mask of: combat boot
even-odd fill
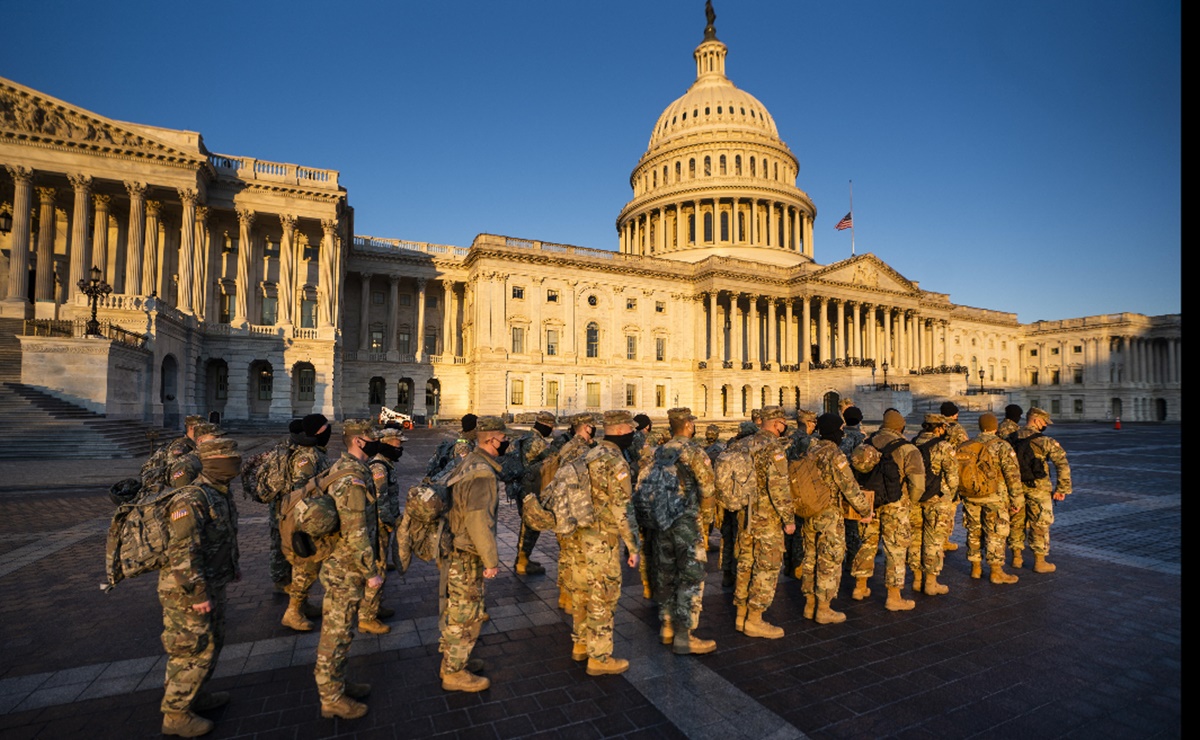
[[[929,573],[925,575],[924,584],[924,594],[931,596],[942,595],[948,593],[949,589],[947,585],[939,583],[936,574]]]
[[[747,606],[736,606],[735,626],[735,630],[739,632],[744,632],[745,621],[747,617]]]
[[[465,671],[472,673],[479,673],[486,669],[486,665],[482,658],[469,658],[465,666]],[[446,674],[444,664],[439,666],[439,678],[444,678]]]
[[[660,640],[663,645],[669,645],[673,642],[675,634],[670,616],[666,616],[662,618],[660,630]]]
[[[1045,560],[1047,556],[1035,553],[1035,562],[1033,569],[1035,573],[1043,574],[1055,572],[1057,566]]]
[[[947,541],[943,547],[944,551],[949,552],[956,551],[959,549],[959,545],[955,542]]]
[[[319,619],[322,615],[322,608],[321,604],[312,604],[306,597],[301,604],[301,610],[304,616],[309,619]]]
[[[1023,568],[1024,561],[1023,558],[1023,550],[1019,551],[1014,551],[1012,558],[1012,567],[1015,569],[1019,569]]]
[[[449,673],[442,676],[442,689],[448,691],[460,691],[470,693],[480,692],[489,688],[491,682],[488,678],[476,675],[464,669],[454,673]]]
[[[805,619],[814,619],[817,607],[817,600],[813,594],[807,594],[805,597],[805,604],[803,614]]]
[[[828,599],[817,601],[815,620],[818,624],[835,624],[847,621],[845,613],[833,610]]]
[[[903,598],[901,595],[901,588],[896,588],[887,588],[888,596],[885,604],[885,608],[890,611],[905,611],[915,609],[915,601]]]
[[[575,643],[572,648],[572,652],[571,656],[573,661],[578,662],[583,662],[589,660],[586,645],[579,643]]]
[[[358,624],[358,631],[362,633],[379,635],[391,633],[391,627],[377,619],[373,619],[367,620],[359,619]]]
[[[970,576],[974,579],[980,579],[982,576],[982,566],[981,562],[972,562],[971,567],[971,572]]]
[[[187,712],[172,712],[164,713],[161,734],[190,738],[202,736],[212,731],[215,723],[211,720],[199,716],[189,711]]]
[[[344,683],[343,692],[346,696],[356,700],[365,698],[370,695],[371,687],[370,683],[358,683],[346,681]]]
[[[323,718],[357,719],[363,717],[368,711],[367,705],[344,694],[334,701],[328,703],[321,701],[320,713]]]
[[[761,610],[749,609],[745,623],[744,634],[748,637],[760,637],[770,639],[776,639],[784,637],[784,630],[763,620]]]
[[[559,608],[571,614],[573,608],[571,595],[568,591],[560,589]]]
[[[922,571],[918,570],[913,570],[913,587],[914,592],[918,592],[922,589],[923,575]]]
[[[714,640],[707,640],[695,637],[690,630],[677,632],[674,636],[672,647],[672,653],[679,655],[685,655],[692,654],[697,655],[710,653],[716,650],[716,644]]]
[[[1018,582],[1019,578],[1017,575],[1008,573],[1004,570],[1003,563],[991,567],[990,578],[991,583],[999,585],[1011,584]]]
[[[871,595],[871,591],[867,584],[867,577],[860,577],[856,579],[856,585],[852,593],[852,598],[856,600],[862,600],[867,598]]]
[[[546,570],[540,563],[529,559],[528,554],[523,552],[519,552],[517,561],[515,567],[516,572],[520,575],[532,575],[543,574]]]
[[[608,675],[613,675],[625,672],[629,666],[629,660],[614,658],[610,656],[604,659],[588,658],[587,661],[586,673],[591,676]]]
[[[197,694],[192,706],[192,710],[197,712],[212,710],[223,706],[229,702],[230,698],[229,692],[222,691],[212,692],[202,692]]]
[[[288,607],[281,621],[282,625],[296,631],[306,632],[312,631],[314,627],[313,623],[307,619],[301,611],[304,600],[294,596],[290,598]]]
[[[651,584],[649,580],[645,578],[642,579],[643,588],[643,592],[644,598],[649,599],[653,598],[653,592]]]

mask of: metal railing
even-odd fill
[[[86,319],[80,318],[74,320],[28,319],[24,321],[23,335],[33,337],[74,338],[88,338]],[[107,321],[101,321],[98,328],[98,336],[123,345],[136,348],[145,348],[148,339],[145,335],[129,331],[120,326]]]

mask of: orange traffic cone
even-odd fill
[[[1114,428],[1115,430],[1119,430],[1123,427],[1121,427],[1121,422],[1119,417],[1118,416],[1115,420]]]

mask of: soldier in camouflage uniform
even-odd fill
[[[922,452],[923,459],[928,451],[928,463],[925,468],[925,487],[921,501],[912,506],[910,513],[911,538],[907,553],[908,567],[914,572],[913,591],[920,591],[923,583],[924,593],[931,596],[946,594],[950,588],[936,580],[943,568],[945,547],[944,538],[948,533],[957,509],[957,494],[959,486],[959,473],[956,452],[958,448],[949,441],[950,420],[939,414],[926,414],[921,432],[913,442]]]
[[[1020,422],[1024,411],[1021,406],[1014,404],[1008,404],[1005,409],[1005,419],[999,423],[996,434],[999,438],[1007,440],[1011,435],[1019,430],[1021,426]]]
[[[631,476],[636,480],[640,471],[639,467],[642,453],[647,441],[647,435],[652,427],[652,422],[648,415],[640,413],[633,417],[635,428],[631,445],[623,453],[630,467]]]
[[[890,612],[915,609],[915,601],[902,598],[901,591],[905,585],[907,549],[911,540],[910,510],[919,500],[925,489],[925,472],[920,450],[906,442],[891,453],[901,474],[902,493],[898,501],[881,504],[877,497],[875,504],[875,515],[871,521],[861,526],[862,544],[854,559],[850,574],[858,581],[852,595],[855,600],[863,600],[871,595],[866,581],[873,575],[876,555],[882,541],[885,558],[885,585],[889,594],[885,606]],[[904,418],[895,408],[885,411],[882,427],[866,441],[879,452],[894,441],[903,440]]]
[[[652,422],[648,415],[640,413],[634,416],[635,429],[632,443],[629,449],[624,451],[624,455],[630,466],[631,476],[635,481],[639,478],[643,464],[643,460],[651,461],[654,447],[658,444],[657,435],[651,436]],[[639,561],[639,574],[643,587],[643,597],[649,599],[653,597],[652,572],[654,531],[639,526],[642,551]]]
[[[557,420],[555,415],[546,411],[537,412],[534,427],[516,440],[514,451],[509,453],[517,455],[520,461],[520,473],[512,484],[512,494],[517,503],[519,513],[522,517],[518,540],[518,552],[514,570],[520,575],[535,575],[545,573],[545,567],[530,558],[541,532],[526,525],[523,519],[523,500],[526,493],[537,494],[540,490],[540,478],[542,463],[551,455],[556,453],[551,448],[551,436]]]
[[[761,616],[774,600],[784,549],[784,535],[795,534],[795,517],[788,476],[786,452],[782,438],[786,425],[783,409],[778,406],[768,406],[761,410],[761,426],[756,433],[744,439],[754,465],[756,485],[748,506],[738,513],[739,527],[734,602],[736,610],[735,629],[749,636],[776,639],[783,636],[783,629],[768,623]]]
[[[151,456],[143,463],[139,475],[143,488],[172,485],[167,474],[171,467],[179,458],[194,452],[196,447],[195,434],[197,426],[205,421],[203,417],[190,415],[185,418],[185,434],[171,440],[164,445],[152,450]]]
[[[559,556],[557,582],[560,591],[559,606],[576,617],[577,630],[582,628],[582,599],[576,600],[574,590],[574,569],[581,555],[578,539],[573,535],[557,535],[559,547]],[[591,413],[583,412],[572,417],[571,422],[572,436],[558,452],[558,465],[561,467],[586,454],[594,446],[595,420]]]
[[[226,585],[240,577],[236,507],[228,487],[239,471],[241,462],[235,441],[212,436],[196,447],[203,467],[194,484],[181,487],[171,499],[167,564],[160,572],[157,590],[163,613],[162,643],[168,656],[162,704],[162,734],[195,737],[212,731],[213,722],[194,713],[222,706],[230,699],[227,692],[204,692],[203,687],[212,674],[224,642],[225,630]]]
[[[224,432],[216,425],[206,422],[198,422],[193,429],[195,446],[172,459],[168,466],[167,476],[169,487],[178,488],[191,484],[202,471],[202,461],[197,451],[199,443],[218,436],[223,436]]]
[[[1019,577],[1004,570],[1006,539],[1009,533],[1014,493],[1022,489],[1017,458],[1011,446],[997,436],[997,419],[992,413],[985,413],[979,417],[980,434],[974,439],[983,444],[980,469],[992,470],[992,494],[979,498],[964,498],[963,507],[964,525],[967,531],[967,558],[971,565],[971,577],[977,579],[982,577],[981,546],[986,536],[985,556],[989,565],[991,582],[998,585],[1016,583]]]
[[[475,447],[446,482],[453,490],[451,508],[447,515],[450,544],[448,555],[439,561],[440,584],[439,617],[442,689],[449,691],[479,692],[489,688],[490,680],[474,673],[482,668],[482,661],[472,661],[470,655],[484,620],[484,580],[494,578],[499,572],[499,558],[496,540],[496,526],[498,505],[503,486],[500,476],[499,449],[505,438],[506,426],[499,416],[485,416],[478,419]]]
[[[706,430],[704,451],[709,457],[711,463],[715,466],[716,459],[726,446],[719,441],[720,431],[719,426],[710,423]],[[717,548],[711,543],[711,535],[714,529],[719,533],[721,529],[723,520],[723,510],[718,506],[714,506],[707,520],[701,524],[706,540],[706,549],[711,552]]]
[[[333,500],[336,507],[339,525],[332,551],[320,566],[320,579],[325,591],[322,621],[314,674],[321,705],[321,717],[359,718],[367,713],[367,705],[357,700],[369,694],[370,684],[349,682],[345,678],[345,665],[352,640],[352,631],[365,587],[380,588],[383,582],[375,549],[378,535],[370,515],[373,481],[366,464],[369,459],[367,448],[373,437],[373,424],[367,419],[351,419],[343,422],[343,440],[346,450],[330,469],[331,475],[346,474],[333,480],[326,492]]]
[[[657,532],[654,541],[654,583],[662,626],[660,636],[664,644],[670,643],[675,654],[703,654],[715,651],[716,641],[697,638],[692,634],[698,625],[701,610],[707,554],[700,523],[715,504],[712,464],[705,452],[694,440],[696,418],[690,408],[680,407],[668,410],[669,427],[673,438],[663,444],[662,448],[678,450],[677,475],[686,506],[684,512],[669,528]]]
[[[729,588],[735,586],[737,565],[737,542],[740,529],[740,519],[741,515],[736,512],[722,510],[721,517],[721,545],[720,564],[722,572],[722,587]],[[736,445],[748,450],[749,443],[748,438],[753,436],[760,428],[752,421],[740,422],[738,432],[724,449],[727,450]]]
[[[797,430],[791,436],[786,455],[789,462],[800,459],[815,439],[814,434],[818,417],[814,412],[797,409]],[[803,538],[799,532],[803,522],[799,517],[794,517],[796,532],[784,537],[784,570],[798,580],[801,576],[805,555]]]
[[[372,477],[367,518],[373,521],[377,535],[375,547],[377,570],[382,580],[386,583],[387,559],[391,537],[399,517],[399,490],[394,467],[396,462],[403,453],[403,442],[407,440],[400,428],[384,428],[376,431],[376,438],[365,452],[371,456],[367,464]],[[381,606],[382,584],[379,588],[366,585],[358,613],[358,631],[371,634],[389,634],[392,628],[381,621],[394,615],[394,610]]]
[[[959,409],[953,402],[942,402],[939,413],[947,419],[947,425],[946,438],[955,450],[969,439],[969,436],[958,420],[959,414]],[[958,544],[949,540],[954,531],[958,508],[958,500],[955,496],[953,510],[944,521],[944,526],[943,546],[946,551],[954,551],[958,550]]]
[[[839,413],[827,413],[818,418],[817,425],[821,437],[812,442],[805,454],[813,460],[824,484],[833,492],[828,509],[803,520],[802,531],[805,556],[802,567],[802,589],[806,599],[804,616],[823,624],[842,623],[846,618],[845,614],[831,608],[831,601],[837,594],[841,578],[845,547],[842,501],[845,501],[869,521],[871,513],[871,504],[859,487],[852,473],[846,456],[838,446],[843,438],[843,420]]]
[[[1029,544],[1035,555],[1034,573],[1050,573],[1056,571],[1056,566],[1047,561],[1050,539],[1050,528],[1054,520],[1053,501],[1062,501],[1073,492],[1069,462],[1059,441],[1043,434],[1044,428],[1053,423],[1048,413],[1042,409],[1033,406],[1026,414],[1026,425],[1019,430],[1013,440],[1015,446],[1025,439],[1033,438],[1030,444],[1044,475],[1031,485],[1023,484],[1025,507],[1025,522],[1029,529]],[[1022,567],[1025,534],[1023,525],[1021,532],[1012,532],[1009,539],[1012,544],[1014,567]],[[1046,465],[1047,461],[1053,464],[1057,481],[1055,486]]]
[[[838,446],[849,460],[855,448],[865,441],[866,435],[862,432],[860,425],[863,418],[863,412],[858,407],[851,405],[842,410],[842,414],[845,424],[842,439]],[[861,540],[859,532],[859,522],[854,520],[844,521],[845,530],[846,556],[844,561],[847,571],[861,544]]]
[[[444,440],[438,447],[428,463],[425,476],[431,480],[444,470],[465,457],[474,448],[476,431],[477,416],[471,412],[462,417],[460,433],[451,439]]]
[[[326,418],[320,414],[311,414],[302,419],[302,435],[293,439],[298,442],[288,461],[290,485],[293,489],[304,486],[309,480],[329,469],[330,465],[325,449],[331,436],[332,430]],[[280,624],[294,630],[305,632],[313,630],[314,626],[310,619],[321,615],[321,610],[308,603],[308,595],[320,572],[321,562],[318,557],[304,558],[292,553],[287,555],[292,571],[291,581],[285,589],[290,600]],[[278,519],[284,496],[280,495],[272,505],[272,516]]]

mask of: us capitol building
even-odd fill
[[[764,106],[726,77],[726,49],[710,23],[695,53],[696,80],[658,119],[630,178],[632,197],[616,216],[619,252],[482,233],[466,248],[354,234],[354,213],[338,172],[209,151],[199,133],[112,120],[0,77],[0,342],[15,347],[7,378],[107,415],[177,425],[183,414],[219,412],[224,420],[281,421],[315,411],[337,418],[366,415],[384,405],[414,415],[418,422],[475,413],[571,412],[621,407],[663,418],[668,407],[686,405],[707,419],[740,419],[767,403],[822,411],[851,396],[871,420],[889,406],[917,412],[949,398],[965,409],[1001,409],[1009,402],[1045,407],[1058,420],[1180,421],[1181,316],[1123,313],[1020,324],[1013,313],[956,305],[947,294],[928,291],[869,253],[822,266],[815,252],[816,205],[796,184],[800,165]]]

